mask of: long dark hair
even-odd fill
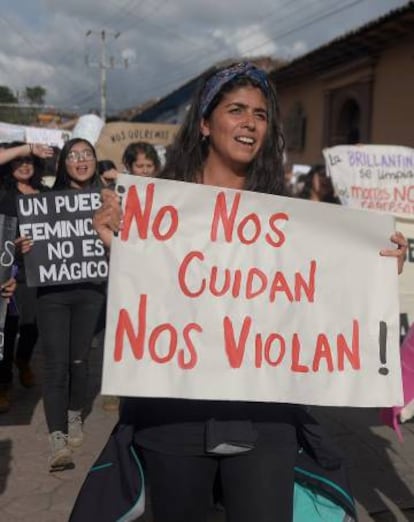
[[[73,146],[78,143],[84,143],[92,149],[96,165],[94,174],[89,183],[89,187],[100,188],[103,186],[99,176],[98,169],[98,162],[95,149],[91,143],[87,140],[82,138],[73,138],[65,143],[60,153],[58,161],[56,176],[55,182],[53,186],[53,190],[63,190],[71,188],[71,179],[67,171],[66,164],[66,159]]]
[[[340,204],[340,199],[336,196],[334,188],[332,182],[331,178],[327,177],[325,165],[321,164],[314,164],[304,178],[305,179],[303,187],[301,191],[298,195],[299,198],[306,199],[310,199],[312,194],[313,186],[313,181],[316,175],[324,177],[325,186],[327,193],[319,200],[322,202],[329,203]]]
[[[112,170],[112,169],[117,170],[115,163],[111,160],[102,160],[98,161],[98,171],[101,176],[107,171]]]
[[[18,191],[17,185],[18,181],[13,176],[14,167],[22,158],[17,157],[2,165],[2,189],[9,190]],[[45,168],[44,161],[36,156],[28,154],[27,157],[30,156],[33,161],[33,174],[27,183],[35,190],[41,190],[44,186],[42,182],[42,178]],[[2,145],[6,149],[27,145],[25,142],[16,141]]]
[[[248,167],[244,189],[259,192],[277,194],[284,194],[283,156],[284,146],[284,138],[282,133],[280,112],[275,87],[269,82],[266,91],[259,82],[248,76],[240,75],[224,85],[211,102],[203,118],[207,119],[220,102],[225,94],[239,87],[250,86],[260,88],[267,101],[268,121],[267,131],[263,145],[256,157]],[[207,82],[214,75],[228,67],[211,70],[204,76],[199,85],[193,99],[190,110],[173,143],[168,149],[166,159],[166,165],[158,177],[190,182],[200,182],[203,167],[208,154],[208,141],[204,140],[200,130],[202,93]]]

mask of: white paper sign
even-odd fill
[[[45,144],[58,147],[63,149],[65,142],[71,138],[71,132],[66,130],[31,127],[26,127],[25,131],[26,135],[26,141],[29,143],[36,143]]]
[[[55,146],[62,148],[64,144],[71,136],[71,132],[66,130],[37,127],[9,124],[0,122],[0,141],[8,142],[17,141],[32,143],[46,144]]]
[[[121,175],[118,179],[123,196],[124,222],[122,233],[114,240],[111,248],[109,289],[102,392],[115,395],[283,402],[326,405],[381,406],[400,404],[402,397],[399,352],[398,282],[395,258],[380,257],[379,251],[386,246],[395,226],[393,218],[385,215],[351,210],[334,205],[172,181]]]
[[[86,115],[82,115],[78,120],[72,132],[72,138],[78,138],[87,139],[91,144],[95,145],[105,124],[105,123],[101,118],[96,115],[92,114],[88,114]]]
[[[22,126],[1,122],[0,123],[0,142],[25,141],[25,128]]]
[[[361,208],[375,210],[407,216],[414,216],[414,149],[398,146],[359,145],[343,145],[322,150],[328,173],[332,178],[336,191],[343,204],[354,208]]]

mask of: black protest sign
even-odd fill
[[[12,267],[14,260],[15,247],[14,242],[16,237],[17,219],[14,217],[0,215],[0,285],[6,282],[12,276]],[[0,297],[0,362],[3,358],[4,348],[4,326],[5,324],[8,300]]]
[[[25,261],[26,277],[28,286],[46,286],[77,283],[82,282],[97,282],[106,280],[108,273],[108,264],[103,243],[98,237],[92,225],[92,219],[94,212],[101,206],[100,195],[97,190],[68,190],[48,192],[34,195],[18,196],[18,212],[21,235],[31,237],[33,241],[33,245],[29,253],[25,255]]]

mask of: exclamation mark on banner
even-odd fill
[[[379,351],[380,361],[382,365],[378,370],[381,375],[388,375],[389,371],[387,367],[385,367],[387,360],[387,325],[385,321],[380,321],[379,326]]]
[[[126,188],[124,185],[120,184],[119,183],[116,187],[116,192],[120,198],[120,201],[122,207],[123,199],[123,198],[126,192]],[[119,234],[119,232],[114,232],[114,236],[117,237]]]

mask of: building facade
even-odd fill
[[[267,70],[278,91],[287,146],[287,158],[291,163],[310,164],[323,162],[322,149],[339,144],[363,143],[414,146],[414,2],[410,1],[404,7],[397,9],[374,21],[286,64],[268,57],[253,60]],[[131,116],[130,121],[181,124],[190,106],[191,99],[201,74],[143,110]]]
[[[287,145],[288,160],[294,163],[309,164],[322,162],[322,148],[342,144],[363,143],[414,146],[414,3],[410,2],[402,8],[393,11],[381,18],[318,49],[291,62],[286,66],[272,72],[271,77],[278,89]]]

